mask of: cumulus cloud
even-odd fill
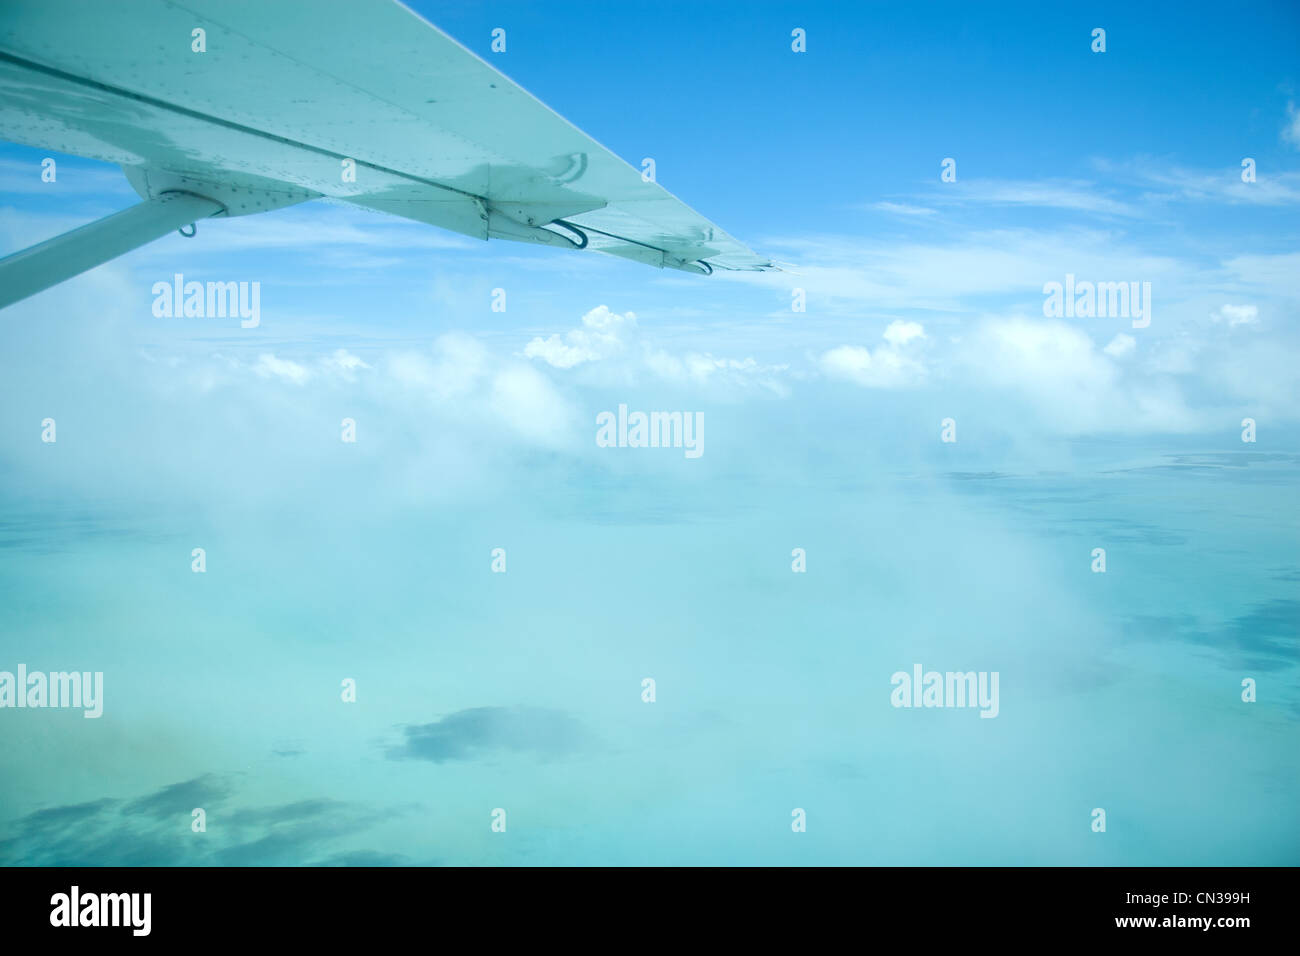
[[[677,385],[749,387],[757,386],[784,396],[789,388],[781,378],[788,369],[786,364],[761,364],[751,356],[742,359],[715,356],[710,352],[691,350],[679,354],[657,345],[641,332],[634,313],[616,314],[601,304],[583,315],[580,326],[565,333],[533,338],[523,350],[526,357],[540,360],[550,367],[567,371],[582,366],[600,366],[602,374],[628,381],[639,378],[646,373]]]
[[[539,358],[554,367],[568,369],[580,364],[617,356],[627,352],[630,342],[637,337],[637,323],[634,313],[617,314],[612,312],[603,304],[582,315],[580,327],[562,335],[554,334],[545,339],[536,336],[525,348],[524,353],[529,358]]]
[[[866,347],[846,344],[824,352],[818,360],[821,371],[829,377],[850,381],[861,386],[871,388],[894,388],[917,384],[925,377],[925,370],[918,357],[910,353],[908,345],[925,338],[923,326],[918,322],[894,321],[887,326],[882,336],[886,344],[877,347],[873,350]]]
[[[243,369],[250,370],[258,377],[264,380],[302,386],[322,376],[329,379],[356,382],[359,371],[372,370],[372,366],[346,349],[340,348],[327,355],[300,361],[279,356],[272,353],[261,353],[255,362],[249,364],[235,355],[216,353],[210,356],[220,364],[217,368],[210,366],[193,371],[205,387],[210,388],[218,382],[221,369],[238,374]],[[142,357],[151,362],[177,367],[182,366],[182,360],[175,356],[159,358],[142,352]]]
[[[844,345],[829,350],[822,355],[820,362],[822,369],[828,376],[849,380],[864,387],[885,388],[902,386],[914,382],[920,373],[919,365],[889,349],[879,348],[874,352],[865,347]]]
[[[1239,305],[1225,304],[1218,310],[1212,316],[1216,322],[1227,322],[1230,328],[1242,325],[1255,325],[1258,320],[1258,307],[1253,305]]]
[[[1133,336],[1123,333],[1117,333],[1102,351],[1116,359],[1123,359],[1129,357],[1136,351],[1136,340]]]
[[[758,385],[776,394],[785,395],[789,393],[788,385],[781,378],[788,369],[786,364],[762,365],[751,357],[741,360],[716,357],[708,353],[692,352],[676,355],[663,350],[647,350],[643,358],[645,367],[660,378],[679,385],[691,384],[705,386],[712,384],[742,387]]]
[[[1112,386],[1117,375],[1116,367],[1098,354],[1090,337],[1078,328],[1060,321],[1012,318],[985,322],[974,340],[975,349],[970,358],[979,365],[983,378],[994,384],[1027,385],[1048,385],[1055,383],[1064,389],[1094,392]]]
[[[322,360],[322,365],[327,369],[341,374],[351,380],[358,369],[371,369],[372,367],[357,356],[353,355],[345,349],[339,348],[332,355]]]
[[[270,353],[264,353],[259,356],[257,363],[253,367],[256,374],[265,379],[278,379],[296,385],[304,385],[310,376],[308,369],[293,361],[278,358]]]
[[[516,433],[543,444],[560,444],[565,438],[572,418],[567,402],[549,379],[531,367],[520,364],[509,364],[492,374],[487,407],[504,423]]]
[[[897,320],[887,325],[882,337],[892,346],[899,347],[905,345],[912,340],[926,337],[921,323]]]
[[[1108,431],[1125,432],[1154,430],[1180,432],[1195,428],[1195,422],[1174,379],[1128,371],[1116,360],[1132,350],[1118,334],[1105,349],[1098,348],[1086,331],[1062,321],[1011,317],[984,320],[957,357],[959,368],[972,384],[1008,391],[1021,397],[1028,413],[1039,416],[1061,432],[1078,434]]]
[[[439,336],[428,351],[402,350],[387,356],[386,368],[393,381],[402,386],[426,391],[441,401],[467,396],[478,387],[488,373],[491,357],[487,348],[475,337],[463,332],[452,332]]]
[[[500,424],[531,444],[554,446],[564,442],[574,421],[573,407],[551,380],[530,365],[511,357],[494,355],[480,340],[464,332],[453,332],[438,337],[429,351],[401,351],[388,356],[385,368],[392,381],[406,391],[414,391],[427,397],[443,416],[453,411],[458,422],[469,425],[486,420]]]

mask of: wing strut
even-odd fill
[[[157,239],[172,231],[222,212],[226,208],[216,201],[185,192],[167,192],[111,215],[11,255],[0,260],[0,309]]]

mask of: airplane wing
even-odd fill
[[[776,268],[592,139],[474,54],[394,0],[5,0],[0,5],[0,139],[120,164],[144,203],[69,234],[72,264],[56,239],[0,261],[0,307],[89,267],[102,247],[101,262],[204,215],[244,215],[325,196],[473,236],[596,250],[647,264],[698,273]]]

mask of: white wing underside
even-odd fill
[[[581,131],[462,46],[393,0],[6,0],[0,4],[0,138],[123,165],[139,190],[180,181],[213,184],[247,201],[235,215],[320,195],[482,238],[506,238],[569,247],[579,245],[649,264],[700,272],[775,268]],[[195,29],[205,30],[206,53],[190,49]],[[355,181],[344,181],[343,160],[355,162]]]

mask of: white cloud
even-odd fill
[[[537,336],[523,349],[526,357],[541,359],[553,367],[568,369],[584,363],[615,357],[626,352],[631,341],[637,337],[637,326],[635,314],[630,312],[621,315],[610,311],[606,305],[600,305],[583,315],[581,327],[565,333],[563,337],[555,333],[545,340]]]
[[[1300,253],[1283,253],[1279,254],[1252,254],[1236,256],[1224,261],[1223,265],[1230,279],[1238,285],[1248,287],[1254,294],[1273,298],[1288,297],[1293,298],[1300,297]]]
[[[573,416],[567,402],[547,377],[528,365],[513,361],[492,375],[487,406],[497,417],[517,434],[535,443],[547,445],[558,445],[564,442],[573,423]]]
[[[501,425],[526,443],[551,447],[560,446],[572,436],[574,414],[571,405],[545,374],[515,358],[493,354],[479,339],[462,331],[439,335],[428,352],[401,351],[387,356],[383,366],[391,382],[398,386],[398,395],[414,393],[424,395],[437,419],[454,421],[458,427],[485,433]],[[397,398],[404,404],[410,399]]]
[[[289,360],[280,359],[269,353],[262,353],[253,367],[254,371],[262,378],[273,378],[288,382],[295,385],[303,385],[310,377],[310,373],[304,366]]]
[[[1098,349],[1085,331],[1061,321],[1016,317],[985,320],[957,360],[971,384],[1015,392],[1024,402],[1025,413],[1037,416],[1058,433],[1137,432],[1151,431],[1182,432],[1198,427],[1174,379],[1123,369],[1111,351]],[[1109,343],[1122,353],[1128,351],[1119,335]]]
[[[784,364],[764,366],[751,357],[740,360],[728,358],[718,358],[709,353],[693,352],[676,355],[663,350],[647,350],[644,354],[644,363],[647,369],[659,378],[678,385],[725,386],[740,388],[756,385],[773,393],[784,396],[790,393],[783,376],[790,366]]]
[[[490,357],[486,347],[471,335],[461,332],[450,332],[437,337],[429,351],[400,351],[386,355],[383,366],[388,378],[401,388],[427,392],[435,401],[444,402],[464,397],[475,391],[486,376]]]
[[[883,338],[892,345],[896,347],[902,346],[913,340],[926,337],[921,323],[899,320],[895,320],[888,325],[883,334]]]
[[[820,363],[822,370],[830,377],[846,379],[864,387],[875,388],[892,388],[912,384],[923,374],[919,364],[889,349],[879,348],[873,352],[865,347],[844,345],[827,351],[821,356]]]
[[[450,332],[439,336],[434,343],[434,360],[428,371],[431,390],[438,398],[447,399],[464,395],[472,391],[487,374],[491,357],[485,345],[473,336],[463,332]]]
[[[326,371],[340,376],[350,382],[356,380],[356,372],[361,369],[369,370],[373,368],[359,357],[340,347],[331,355],[323,359],[320,364]]]
[[[1024,181],[970,180],[960,182],[945,195],[953,201],[1005,205],[1066,209],[1100,214],[1130,216],[1136,213],[1130,205],[1106,196],[1094,183],[1083,181]]]
[[[1282,138],[1300,149],[1300,111],[1292,101],[1287,103],[1287,119],[1282,130]]]
[[[1230,328],[1242,325],[1253,325],[1258,323],[1258,307],[1254,305],[1240,305],[1224,304],[1212,317],[1217,322],[1227,322]]]
[[[900,242],[839,235],[775,239],[770,244],[788,249],[799,264],[800,286],[827,311],[859,315],[864,306],[874,310],[929,310],[969,313],[971,296],[1004,295],[1025,303],[1042,300],[1042,286],[1049,280],[1061,281],[1068,272],[1083,277],[1139,277],[1161,288],[1193,289],[1212,278],[1172,256],[1151,254],[1150,248],[1127,243],[1110,230],[1076,229],[1006,229],[965,232],[956,238],[946,231],[930,242]],[[780,289],[788,296],[788,277],[767,273],[728,273],[723,279]]]
[[[873,208],[885,212],[897,215],[910,216],[928,216],[933,215],[937,212],[932,208],[888,201],[881,201],[872,204],[869,208]]]
[[[974,357],[981,367],[984,379],[997,384],[1027,385],[1058,384],[1062,388],[1089,391],[1111,386],[1116,376],[1114,365],[1099,357],[1091,339],[1077,327],[1059,321],[1014,318],[987,321],[976,338],[981,353]]]
[[[888,344],[872,350],[862,346],[844,345],[826,351],[819,359],[820,369],[829,377],[843,379],[867,388],[894,388],[917,384],[925,377],[925,370],[918,358],[904,352],[908,344],[925,338],[924,328],[920,323],[897,320],[888,325],[882,336]]]
[[[1242,182],[1240,165],[1202,171],[1148,161],[1116,163],[1105,160],[1094,160],[1094,166],[1117,180],[1126,180],[1131,186],[1148,190],[1139,197],[1146,202],[1181,201],[1280,206],[1300,203],[1300,172],[1286,171],[1260,171],[1256,182]]]
[[[737,359],[694,350],[676,353],[657,346],[643,335],[632,312],[618,314],[601,305],[582,316],[580,327],[560,335],[532,338],[522,353],[527,357],[541,360],[551,367],[564,370],[592,367],[585,381],[634,381],[646,373],[674,384],[746,388],[753,385],[783,395],[789,390],[782,378],[787,365],[764,365],[749,357]]]
[[[1136,350],[1136,340],[1133,336],[1123,333],[1117,333],[1102,351],[1116,359],[1124,359],[1134,354]]]

